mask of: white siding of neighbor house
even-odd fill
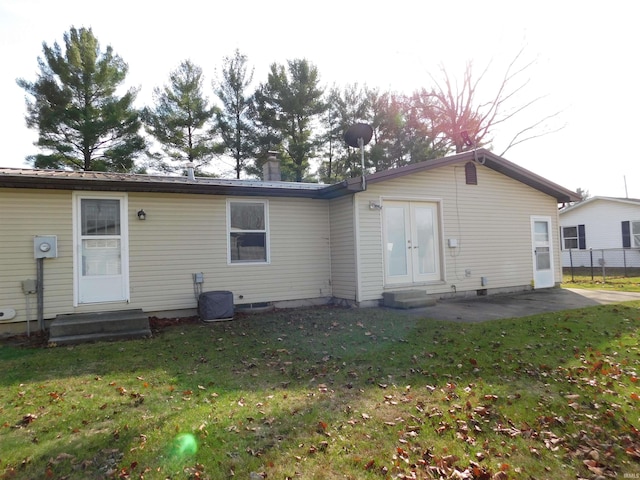
[[[233,291],[235,304],[312,299],[331,297],[329,235],[329,202],[295,198],[268,198],[270,250],[270,264],[227,264],[226,196],[128,193],[130,303],[118,302],[73,307],[72,196],[71,191],[18,189],[0,189],[0,262],[3,271],[0,277],[0,307],[12,307],[18,312],[17,320],[25,320],[26,301],[21,289],[21,280],[36,277],[36,265],[33,255],[33,236],[39,234],[58,235],[58,258],[45,260],[44,315],[46,319],[54,318],[57,314],[135,308],[153,312],[197,307],[192,274],[198,272],[204,273],[203,291],[222,290]],[[136,211],[145,209],[148,218],[144,221],[137,220]],[[32,318],[36,318],[36,298],[31,294]]]
[[[354,210],[353,196],[350,195],[329,201],[330,208],[331,274],[333,297],[341,299],[355,301],[357,289],[357,273],[356,260]]]
[[[623,252],[622,233],[622,221],[640,221],[640,204],[632,204],[604,199],[593,199],[587,203],[573,208],[565,212],[560,212],[560,226],[567,227],[585,225],[585,242],[586,250],[573,250],[570,255],[568,250],[562,250],[562,258],[563,266],[570,267],[572,260],[575,267],[590,267],[592,254],[588,249],[593,249],[593,262],[595,267],[600,266],[599,261],[604,256],[605,264],[612,267],[635,266],[640,267],[640,250],[635,248]],[[603,253],[601,249],[607,249]]]
[[[361,302],[379,300],[385,290],[382,239],[382,211],[369,209],[370,200],[384,207],[385,200],[407,200],[437,202],[440,207],[440,250],[442,258],[442,281],[422,284],[387,287],[390,291],[397,288],[420,287],[426,289],[429,294],[446,294],[484,289],[518,289],[530,287],[533,279],[533,253],[531,231],[531,216],[551,217],[551,237],[553,245],[554,274],[556,283],[561,281],[561,272],[557,231],[558,225],[557,202],[554,198],[483,166],[477,165],[478,185],[466,185],[464,163],[421,172],[369,185],[367,191],[356,195],[361,271]],[[450,238],[458,240],[458,248],[449,248],[447,242]],[[488,285],[481,286],[481,277],[488,278]],[[465,276],[465,270],[470,270],[470,276]]]

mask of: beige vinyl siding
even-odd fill
[[[332,290],[334,298],[356,301],[357,281],[355,237],[354,210],[353,196],[349,195],[330,201],[331,274]]]
[[[531,216],[549,216],[552,222],[551,232],[555,278],[560,281],[560,265],[559,256],[557,203],[555,199],[486,167],[477,164],[478,185],[465,185],[464,163],[368,185],[368,191],[357,194],[358,218],[360,222],[360,254],[362,290],[362,301],[379,299],[385,287],[382,242],[382,211],[373,211],[368,208],[370,200],[383,205],[385,200],[405,200],[437,202],[440,206],[440,250],[443,261],[442,281],[423,284],[428,293],[443,294],[456,292],[529,286],[533,278],[531,227]],[[458,239],[459,248],[449,248],[446,241],[450,238]],[[481,286],[481,277],[487,277],[489,284],[485,287]],[[465,276],[466,269],[472,271],[470,276]]]
[[[0,264],[2,271],[0,278],[0,307],[16,309],[16,321],[25,321],[27,317],[27,304],[29,304],[29,319],[37,320],[37,299],[35,294],[25,295],[22,290],[22,281],[28,279],[36,279],[37,270],[33,246],[33,237],[37,235],[57,235],[58,258],[43,259],[44,293],[44,319],[53,318],[58,312],[68,312],[73,303],[72,197],[71,192],[61,191],[21,189],[0,189]]]
[[[305,299],[331,296],[330,283],[330,261],[328,231],[328,209],[325,202],[302,199],[268,198],[270,264],[228,264],[226,212],[226,197],[195,195],[167,195],[148,197],[141,194],[129,194],[129,208],[133,211],[143,207],[147,213],[147,221],[133,221],[130,226],[130,278],[132,303],[147,309],[167,310],[177,308],[192,308],[196,306],[192,280],[192,273],[200,272],[204,274],[203,291],[226,290],[233,292],[235,304]]]
[[[71,191],[18,189],[0,189],[0,261],[3,271],[0,281],[0,306],[17,310],[17,321],[25,320],[26,300],[21,288],[21,280],[36,277],[36,265],[33,254],[33,236],[39,234],[57,235],[59,258],[45,260],[44,317],[49,320],[59,314],[132,308],[141,308],[147,312],[197,307],[192,274],[201,271],[204,275],[203,291],[228,290],[233,292],[235,304],[277,301],[331,298],[328,201],[292,198],[266,198],[269,211],[270,264],[227,264],[226,197],[199,195],[128,193],[128,225],[130,301],[73,306],[73,227]],[[36,295],[31,295],[31,318],[36,319]],[[143,208],[148,216],[145,221],[138,220],[136,213]],[[100,196],[100,192],[87,192],[93,196]]]

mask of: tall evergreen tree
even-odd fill
[[[323,91],[319,85],[319,76],[317,68],[305,59],[288,60],[288,67],[272,63],[267,82],[259,86],[254,96],[256,120],[261,130],[262,146],[274,150],[280,149],[282,153],[282,167],[283,175],[290,171],[292,181],[303,182],[309,167],[309,160],[315,153],[315,149],[319,144],[319,137],[313,133],[314,123],[327,108],[323,98]]]
[[[169,162],[158,153],[154,153],[153,157],[157,160],[155,167],[167,172],[183,171],[185,162],[193,162],[196,172],[202,173],[203,167],[210,165],[215,155],[222,152],[222,146],[215,142],[213,119],[217,109],[210,106],[208,100],[203,93],[203,76],[201,68],[187,60],[182,62],[178,68],[170,73],[170,83],[161,88],[156,86],[154,93],[155,107],[145,107],[142,115],[147,130],[159,143]]]
[[[328,109],[323,117],[323,121],[325,129],[324,146],[324,160],[319,169],[319,179],[326,183],[330,183],[361,175],[361,157],[360,152],[347,146],[344,140],[344,133],[351,126],[358,122],[370,123],[370,106],[365,93],[365,89],[356,84],[351,84],[341,88],[334,86],[329,92],[327,98]],[[369,158],[365,158],[366,163]]]
[[[64,52],[57,42],[51,47],[43,42],[43,57],[37,58],[40,72],[35,82],[18,78],[17,82],[32,98],[26,97],[27,113],[25,117],[28,127],[39,130],[37,145],[43,152],[27,158],[36,168],[61,168],[65,169],[127,172],[133,170],[135,157],[145,148],[144,140],[139,133],[140,126],[139,113],[132,107],[137,93],[135,89],[130,89],[120,98],[115,92],[125,79],[128,69],[127,64],[108,46],[103,53],[91,29],[72,27],[64,36]]]
[[[236,50],[233,57],[224,57],[223,61],[224,65],[221,74],[222,78],[214,84],[214,89],[223,106],[217,113],[217,121],[225,150],[234,158],[236,178],[240,179],[242,172],[247,170],[247,163],[249,159],[255,158],[256,154],[255,127],[249,116],[251,98],[246,93],[253,79],[253,69],[248,70],[247,57]]]

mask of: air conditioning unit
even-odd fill
[[[221,321],[226,320],[231,320],[234,315],[233,293],[229,291],[210,291],[201,293],[198,298],[198,314],[201,320],[205,322]]]

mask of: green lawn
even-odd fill
[[[632,292],[640,292],[640,273],[639,269],[627,269],[626,276],[621,269],[616,269],[610,268],[603,273],[601,269],[595,268],[592,273],[590,269],[582,268],[576,268],[572,274],[570,269],[564,268],[562,287],[575,288],[598,289]]]
[[[640,478],[640,343],[640,301],[623,304],[475,324],[444,323],[379,309],[316,308],[247,316],[226,323],[186,324],[164,328],[148,340],[49,348],[20,347],[5,342],[0,349],[0,478],[84,479],[88,478],[333,479],[422,479],[427,478],[522,479]]]

